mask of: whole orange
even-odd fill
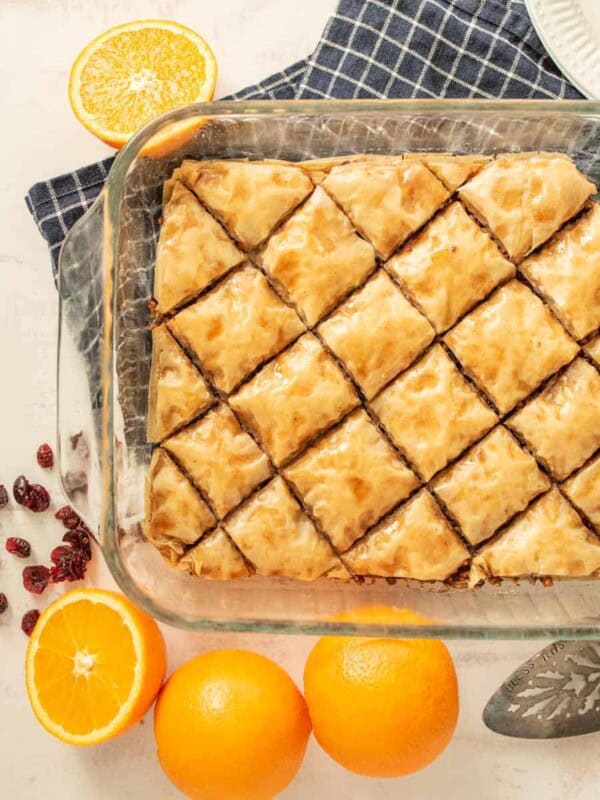
[[[457,679],[452,659],[445,645],[440,640],[345,637],[332,636],[320,639],[310,654],[304,671],[304,691],[317,741],[334,760],[351,771],[370,777],[397,777],[420,770],[432,762],[446,747],[452,738],[457,722],[459,705]],[[426,624],[430,621],[411,611],[382,607],[368,607],[342,615],[337,620],[361,623]]]
[[[268,800],[283,790],[293,778],[302,762],[312,726],[304,698],[288,674],[274,662],[256,653],[232,649],[216,651],[196,657],[175,671],[161,691],[155,710],[154,730],[160,764],[168,777],[183,793],[194,800]]]

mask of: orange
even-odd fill
[[[68,592],[56,600],[43,611],[30,638],[26,655],[26,685],[31,705],[36,717],[46,730],[64,742],[75,745],[90,745],[105,741],[123,732],[140,720],[152,703],[162,683],[166,668],[166,656],[164,640],[155,621],[118,593],[97,589],[81,589]]]
[[[74,113],[83,126],[106,143],[117,148],[123,146],[139,128],[166,111],[192,103],[210,101],[214,94],[218,67],[213,52],[203,38],[192,30],[175,22],[166,20],[142,20],[117,26],[103,33],[85,47],[74,62],[69,79],[69,100]]]
[[[459,705],[457,679],[452,659],[445,645],[440,640],[345,637],[332,636],[320,639],[310,654],[304,671],[304,691],[317,741],[334,760],[351,771],[370,777],[398,777],[422,769],[440,755],[452,738],[457,722]],[[369,607],[345,614],[335,619],[360,623],[429,624],[428,620],[413,612],[385,607]]]
[[[268,800],[283,790],[293,778],[302,762],[311,728],[310,720],[304,699],[287,673],[271,660],[252,652],[232,649],[212,652],[196,657],[174,672],[161,691],[155,710],[155,734],[159,761],[168,778],[192,800]]]

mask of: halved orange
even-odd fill
[[[26,656],[26,685],[31,705],[36,717],[46,730],[65,743],[76,745],[88,745],[103,742],[123,732],[141,719],[153,702],[163,681],[166,669],[166,650],[162,635],[155,621],[118,593],[97,589],[82,589],[68,592],[49,605],[41,615],[30,638]]]
[[[211,100],[214,94],[217,72],[216,60],[211,49],[204,39],[191,29],[173,21],[152,19],[132,22],[114,27],[97,37],[82,50],[73,64],[69,80],[69,98],[73,111],[83,126],[106,143],[117,148],[123,146],[139,128],[166,111],[191,103]]]

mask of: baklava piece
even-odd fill
[[[274,163],[232,161],[184,161],[181,167],[175,172],[175,176],[188,186],[207,207],[226,227],[245,250],[255,249],[291,211],[303,201],[314,188],[308,176],[298,167]]]
[[[470,583],[473,587],[487,578],[547,576],[575,578],[597,576],[600,572],[600,542],[585,526],[577,513],[556,488],[540,498],[506,529],[498,539],[483,547],[473,559],[471,568]]]
[[[547,378],[574,358],[578,351],[578,346],[534,293],[517,280],[513,280],[493,293],[492,297],[473,311],[445,336],[445,341],[467,371],[503,413],[510,411],[517,403],[525,398]]]
[[[419,485],[418,479],[404,463],[389,443],[376,428],[364,411],[360,410],[354,413],[285,471],[305,503],[339,551],[344,551],[372,525]]]
[[[164,446],[189,475],[195,484],[207,496],[220,518],[236,506],[259,484],[267,479],[272,473],[268,458],[247,433],[243,431],[234,415],[227,407],[220,405],[200,420],[165,441]]]
[[[154,283],[154,295],[159,313],[163,314],[192,298],[213,281],[244,260],[244,255],[235,245],[221,226],[201,205],[196,197],[180,182],[175,179],[170,187],[170,196],[163,209],[163,221],[157,250]]]
[[[534,286],[543,294],[563,323],[576,339],[582,339],[600,327],[600,206],[594,204],[592,210],[558,235],[549,245],[523,262],[521,269]]]
[[[196,545],[189,550],[178,562],[178,569],[199,577],[217,580],[229,580],[247,577],[251,574],[246,563],[236,548],[220,527],[206,536]]]
[[[262,264],[271,277],[275,280],[288,300],[298,308],[308,325],[312,326],[343,297],[365,279],[374,267],[375,255],[371,245],[358,236],[350,222],[321,187],[317,187],[309,199],[270,239],[260,256]]]
[[[404,248],[387,263],[386,268],[394,275],[439,332],[444,332],[497,285],[515,274],[515,266],[503,256],[494,242],[465,211],[459,202],[455,202],[441,212]]]
[[[370,241],[381,256],[387,258],[412,233],[428,220],[449,195],[446,188],[427,168],[417,161],[402,161],[393,165],[374,161],[350,163],[333,167],[321,185],[344,210],[357,229]]]
[[[468,561],[470,554],[442,514],[434,499],[426,490],[422,491],[394,512],[343,556],[344,563],[353,574],[366,576],[408,578],[426,581],[441,581],[447,579]]]
[[[319,534],[310,518],[306,515],[281,478],[276,477],[230,517],[224,526],[241,551],[254,566],[258,575],[287,577],[313,581],[341,564],[328,542]]]
[[[440,345],[436,345],[420,360],[385,389],[372,403],[373,409],[395,442],[424,479],[428,480],[469,445],[482,436],[497,422],[497,417],[465,380]]]
[[[305,334],[291,347],[264,367],[230,399],[231,405],[265,447],[276,464],[280,465],[288,459],[313,437],[326,429],[358,404],[358,397],[338,366],[313,335]]]
[[[510,257],[517,262],[546,241],[568,220],[580,210],[589,197],[596,192],[596,187],[579,172],[571,160],[558,154],[533,153],[519,156],[501,155],[493,160],[459,190],[459,196],[467,206],[491,231],[502,244]]]
[[[158,442],[197,416],[211,404],[213,397],[199,372],[163,324],[162,325],[152,330],[152,355],[147,420],[147,434],[149,442]]]
[[[221,391],[227,393],[233,390],[237,384],[264,361],[280,352],[290,341],[300,335],[305,328],[295,311],[283,303],[269,286],[264,276],[253,267],[248,266],[230,275],[212,291],[174,317],[169,323],[169,327],[181,342],[194,353],[202,367]]]
[[[450,192],[453,192],[470,178],[477,174],[490,160],[491,156],[477,155],[454,155],[446,153],[432,153],[428,154],[418,153],[407,153],[404,158],[420,161],[439,178]]]
[[[600,376],[595,368],[583,359],[577,359],[567,370],[549,384],[543,391],[509,419],[507,424],[525,439],[528,445],[559,480],[565,479],[600,447]]]
[[[573,503],[579,508],[600,534],[600,456],[597,456],[581,469],[563,485],[564,490]]]
[[[523,450],[505,428],[498,426],[460,460],[437,478],[433,484],[434,491],[459,524],[465,536],[473,546],[488,538],[501,526],[513,516],[524,509],[533,498],[550,488],[550,481],[540,470],[534,458]]]
[[[146,518],[144,527],[146,537],[161,553],[169,561],[176,563],[185,552],[186,547],[198,541],[203,534],[215,524],[215,518],[202,498],[186,477],[173,462],[164,450],[157,448],[153,453],[146,480]]]
[[[429,322],[407,300],[385,272],[381,271],[361,289],[355,293],[318,327],[318,331],[326,343],[342,362],[368,398],[374,396],[377,391],[411,363],[433,340],[435,333]]]

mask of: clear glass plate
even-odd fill
[[[420,151],[467,153],[538,150],[567,152],[590,178],[600,184],[600,102],[497,101],[368,101],[220,103],[193,106],[173,112],[148,125],[120,152],[101,196],[67,236],[60,258],[60,312],[58,432],[61,477],[70,501],[98,532],[98,538],[109,567],[123,591],[148,612],[167,623],[187,628],[318,633],[337,632],[376,635],[490,638],[600,637],[600,583],[593,581],[563,581],[549,587],[523,580],[471,590],[407,581],[346,584],[323,579],[314,583],[259,577],[223,583],[200,580],[173,570],[143,538],[144,478],[151,450],[144,440],[150,358],[149,311],[163,182],[183,158],[279,158],[291,161],[353,153],[396,153]],[[373,602],[409,607],[437,621],[433,627],[354,625],[332,621],[332,614]],[[84,434],[75,448],[70,438],[81,430]]]

